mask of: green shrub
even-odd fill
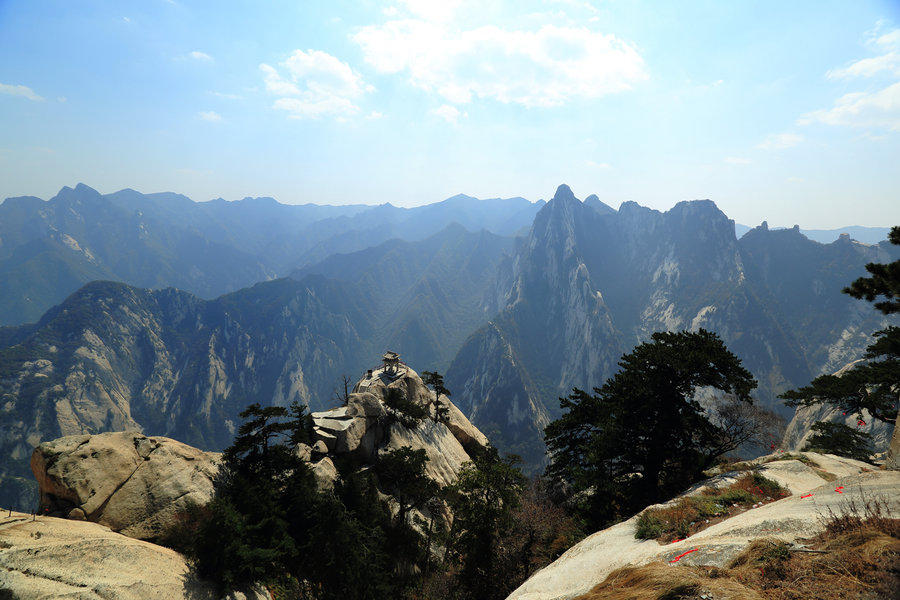
[[[638,520],[635,538],[640,539],[655,539],[659,537],[663,534],[663,523],[657,515],[653,514],[653,510],[648,510],[641,514]]]
[[[427,408],[408,398],[404,391],[398,388],[387,388],[387,394],[385,398],[384,403],[390,410],[392,417],[406,427],[411,429],[416,427],[428,414]]]

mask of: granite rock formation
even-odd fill
[[[103,600],[113,598],[120,600],[218,600],[222,598],[214,585],[197,577],[184,557],[172,550],[121,535],[99,524],[5,511],[0,514],[0,597],[22,600]],[[271,600],[269,593],[263,588],[226,595],[224,600]]]
[[[154,539],[161,534],[176,514],[190,503],[205,504],[213,498],[214,480],[219,471],[220,455],[199,450],[168,438],[145,436],[136,432],[115,432],[92,435],[69,436],[41,444],[33,451],[31,466],[40,488],[40,514],[96,522],[124,535],[139,539]]]

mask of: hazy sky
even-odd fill
[[[559,183],[568,183],[579,198],[595,193],[614,208],[627,199],[665,211],[681,200],[708,198],[739,223],[829,228],[847,225],[900,225],[900,0],[823,2],[722,0],[717,2],[601,0],[290,1],[90,0],[80,1],[0,0],[0,198],[22,195],[50,198],[63,186],[83,182],[106,194],[128,186],[142,192],[176,191],[198,200],[270,195],[285,203],[390,203],[405,206],[434,202],[460,192],[480,197],[550,198]]]

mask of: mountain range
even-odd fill
[[[809,240],[797,229],[769,230],[765,223],[737,239],[734,223],[709,200],[682,202],[664,213],[626,202],[617,211],[591,195],[582,202],[564,185],[549,202],[533,204],[521,199],[482,201],[462,195],[422,208],[283,206],[268,198],[196,203],[175,194],[142,195],[130,190],[104,196],[81,184],[46,202],[32,198],[7,199],[0,207],[0,274],[8,284],[3,299],[6,321],[20,323],[30,311],[56,304],[34,322],[0,328],[0,452],[14,459],[0,471],[0,505],[27,502],[31,491],[26,461],[37,442],[69,434],[136,429],[216,451],[230,443],[241,410],[251,402],[285,405],[296,399],[316,410],[340,403],[343,378],[354,380],[389,347],[419,369],[443,371],[454,402],[501,450],[519,453],[534,470],[543,462],[542,428],[559,413],[557,399],[574,387],[600,386],[616,369],[618,358],[655,331],[706,328],[717,332],[760,381],[759,402],[789,417],[774,396],[855,359],[884,321],[866,304],[839,293],[868,263],[897,260],[896,247],[858,243],[845,236],[827,245]]]
[[[48,202],[35,197],[8,198],[0,204],[0,284],[5,291],[0,300],[0,325],[15,325],[37,321],[46,311],[90,280],[115,280],[146,288],[176,287],[208,299],[277,277],[335,254],[357,251],[394,239],[421,241],[455,222],[470,231],[486,230],[505,237],[527,229],[543,202],[533,203],[521,198],[482,200],[460,194],[444,201],[409,209],[385,204],[377,206],[357,205],[334,206],[281,204],[270,198],[248,198],[230,203],[220,199],[199,203],[174,193],[142,194],[130,189],[103,195],[82,183],[73,188],[65,187]]]

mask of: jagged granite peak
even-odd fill
[[[808,381],[811,372],[799,343],[768,308],[767,290],[751,286],[745,255],[735,236],[735,224],[709,200],[683,201],[664,213],[626,201],[617,212],[602,214],[576,200],[569,187],[562,187],[537,215],[528,236],[498,276],[495,300],[498,315],[468,340],[447,372],[447,384],[478,426],[487,430],[503,450],[506,442],[530,458],[541,455],[539,433],[547,419],[558,415],[557,397],[567,395],[573,386],[585,389],[600,385],[616,371],[619,357],[657,331],[708,329],[717,332],[760,381],[759,393],[766,407],[777,407],[776,395],[791,385]],[[517,390],[528,399],[514,402],[496,392]],[[518,434],[523,428],[537,433],[530,448]],[[520,422],[523,413],[534,419],[527,427]]]

